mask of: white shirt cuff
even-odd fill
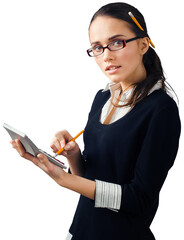
[[[71,235],[69,231],[65,240],[71,240],[73,236],[72,237],[72,233]]]
[[[94,181],[96,181],[96,185],[95,202],[95,207],[98,208],[108,208],[112,210],[120,210],[122,194],[122,189],[120,185],[106,182],[97,180]]]

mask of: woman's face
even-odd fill
[[[144,53],[148,50],[149,46],[149,38],[144,38],[128,42],[125,47],[116,51],[111,51],[105,48],[103,54],[95,57],[96,62],[100,68],[109,79],[113,82],[117,83],[121,83],[123,88],[129,85],[145,79],[146,75],[146,71],[144,66],[142,60]],[[92,47],[101,46],[105,47],[111,42],[115,40],[127,40],[136,37],[136,36],[131,30],[128,23],[122,20],[106,16],[98,16],[92,23],[89,30],[89,36],[90,42]]]

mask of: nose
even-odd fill
[[[114,53],[107,48],[105,48],[103,54],[104,61],[107,62],[110,60],[113,60],[114,58]]]

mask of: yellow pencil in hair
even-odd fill
[[[137,20],[132,13],[133,12],[128,12],[129,15],[137,26],[138,26],[143,32],[144,30]],[[150,43],[151,44],[154,49],[155,47],[155,46],[151,40],[152,39],[149,39]]]
[[[144,30],[137,20],[131,12],[128,13],[129,15],[138,27],[143,31],[144,31]]]
[[[152,39],[149,39],[150,43],[151,44],[154,49],[155,47],[155,46],[151,40]]]

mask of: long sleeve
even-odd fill
[[[95,207],[106,208],[113,210],[120,210],[129,211],[133,213],[139,213],[149,208],[157,198],[169,170],[174,162],[178,146],[180,131],[180,125],[177,110],[173,105],[164,109],[158,113],[154,117],[151,122],[148,130],[140,153],[137,162],[134,173],[134,177],[129,184],[122,185],[122,188],[117,184],[96,180],[97,189],[96,190]]]
[[[118,211],[120,209],[121,203],[122,189],[120,185],[118,184],[110,183],[102,181],[96,180],[96,184],[95,203],[95,207],[98,208],[107,208],[114,211]]]
[[[121,210],[128,212],[135,213],[141,213],[145,211],[150,208],[157,199],[162,186],[165,180],[169,170],[173,164],[177,153],[180,133],[180,122],[176,105],[172,105],[167,107],[159,112],[153,117],[148,129],[139,155],[137,161],[134,172],[134,176],[131,182],[127,184],[122,185],[122,195]]]

